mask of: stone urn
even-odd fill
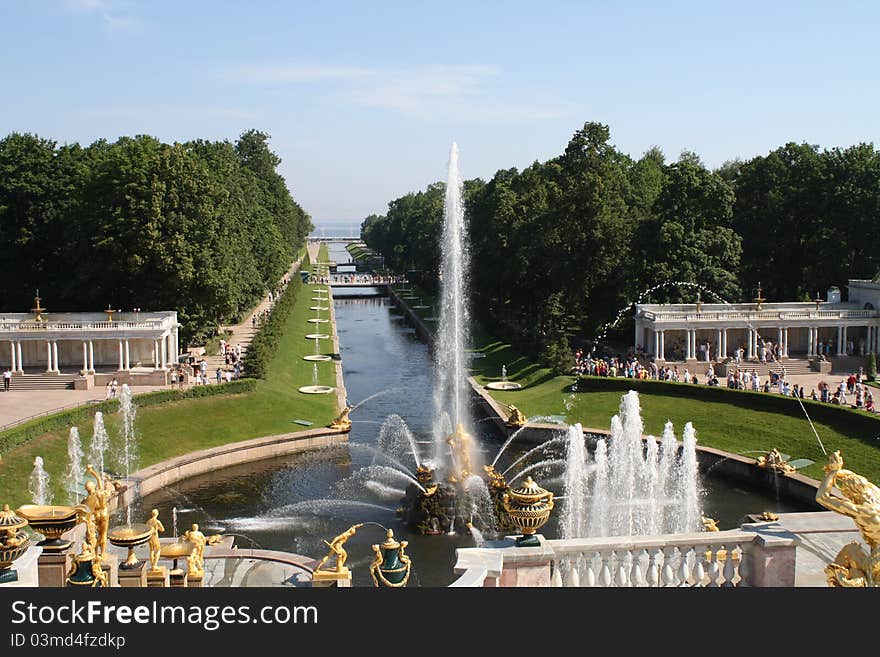
[[[535,535],[536,531],[546,523],[554,506],[553,493],[542,488],[529,476],[521,487],[510,490],[502,496],[502,504],[504,509],[514,526],[518,528],[522,535],[515,540],[518,547],[528,547],[541,545]]]
[[[79,512],[82,506],[60,506],[38,505],[29,504],[20,507],[15,513],[28,521],[32,529],[46,537],[36,545],[43,547],[44,553],[55,553],[62,552],[71,546],[71,541],[62,539],[62,534],[75,527],[80,520]]]
[[[18,573],[12,569],[13,562],[24,554],[30,546],[30,540],[26,532],[22,530],[29,522],[25,519],[20,517],[10,510],[9,505],[4,505],[0,515],[0,583],[14,582],[18,580]]]

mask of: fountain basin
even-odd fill
[[[335,389],[334,387],[319,385],[312,385],[310,386],[303,386],[297,389],[298,391],[306,394],[325,394],[333,392]]]
[[[313,355],[308,355],[303,357],[303,360],[309,361],[322,362],[332,360],[332,357],[327,355],[321,354],[317,354]]]
[[[326,323],[330,321],[328,319],[320,318],[310,318],[307,322],[314,323]]]
[[[65,506],[35,505],[31,504],[23,506],[16,510],[16,514],[27,520],[29,525],[36,531],[46,537],[36,545],[43,547],[44,552],[59,552],[68,549],[73,542],[61,539],[61,535],[74,527],[78,522],[77,513],[83,507]]]
[[[304,338],[312,340],[317,339],[329,339],[330,335],[329,334],[317,333],[314,333],[310,334],[306,334]]]
[[[312,297],[311,300],[314,301],[328,301],[328,298],[326,297]]]
[[[325,306],[313,306],[309,309],[318,311],[321,310],[328,310],[329,308]]]
[[[496,390],[517,390],[522,388],[521,384],[515,382],[503,381],[498,381],[494,382],[491,382],[485,385],[486,388]]]

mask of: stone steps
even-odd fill
[[[10,385],[10,391],[21,390],[40,390],[63,389],[74,389],[74,380],[80,375],[72,374],[25,374],[13,376]]]

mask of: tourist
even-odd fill
[[[230,370],[226,370],[225,373],[225,379],[228,384],[232,381],[232,373]]]
[[[815,388],[811,390],[811,394],[810,397],[813,401],[818,401],[818,397]]]
[[[111,398],[115,398],[117,393],[118,383],[117,379],[114,377],[111,382],[111,389],[110,387],[111,394]]]
[[[771,391],[771,384],[769,378],[764,384],[763,388],[763,392],[768,393]]]
[[[219,385],[222,381],[222,372],[220,367],[217,367],[216,372],[216,381]]]
[[[177,381],[178,373],[176,368],[171,370],[170,383],[172,389],[174,388]]]
[[[866,391],[865,398],[865,410],[869,412],[875,412],[873,396],[870,391]]]
[[[12,373],[10,368],[6,368],[3,373],[3,380],[4,392],[9,391],[12,377]]]

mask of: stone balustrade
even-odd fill
[[[641,537],[615,537],[541,540],[541,548],[515,548],[511,541],[488,543],[488,547],[458,549],[455,570],[462,575],[452,586],[460,587],[511,586],[590,587],[751,587],[794,586],[796,537],[772,524],[759,523],[728,531]],[[523,565],[527,566],[526,572],[520,572]]]

